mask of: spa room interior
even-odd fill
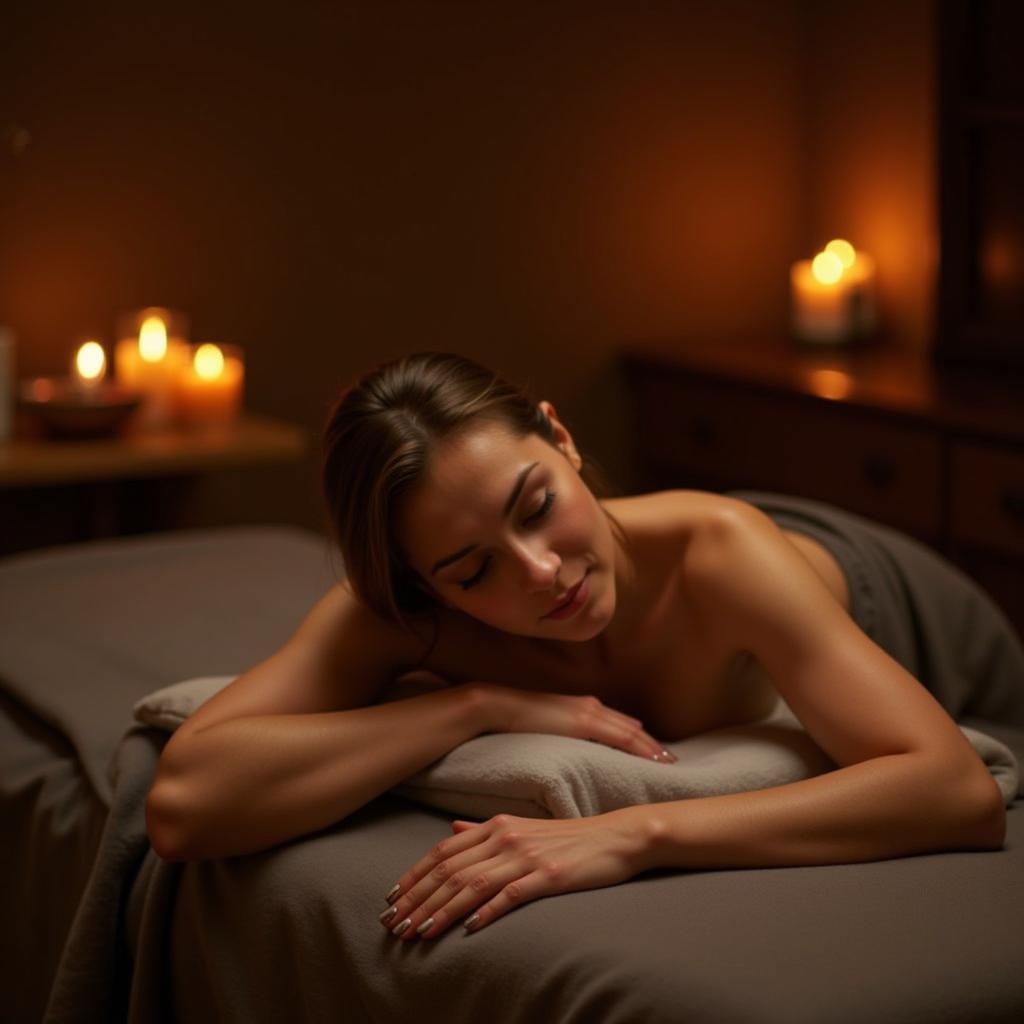
[[[544,736],[513,778],[499,732],[472,738],[324,827],[236,857],[162,858],[147,832],[146,800],[170,736],[204,701],[289,642],[315,603],[347,576],[323,497],[325,424],[340,395],[373,369],[413,353],[456,353],[548,400],[615,496],[750,492],[841,510],[937,553],[985,597],[984,614],[943,649],[964,651],[995,619],[1019,655],[1024,621],[1024,9],[1018,0],[518,0],[314,0],[293,4],[16,0],[0,5],[0,871],[0,1019],[6,1022],[492,1022],[496,1024],[992,1024],[1024,1018],[1024,675],[942,702],[1001,789],[1007,830],[999,849],[932,849],[904,856],[649,867],[621,881],[523,902],[473,935],[456,926],[433,938],[401,942],[376,923],[392,884],[465,821],[579,818],[672,799],[712,800],[843,772],[794,718],[786,724],[665,738],[678,764],[637,768],[625,752],[564,736]],[[913,617],[919,637],[942,626]],[[745,775],[739,757],[771,766]]]

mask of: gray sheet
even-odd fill
[[[608,1021],[998,1021],[1016,1019],[1024,1009],[1024,817],[1019,800],[1008,813],[1008,848],[994,853],[942,853],[867,864],[775,869],[648,873],[620,886],[535,901],[470,937],[457,930],[434,942],[397,943],[376,921],[393,880],[450,830],[447,816],[386,795],[335,827],[261,854],[182,866],[163,863],[147,848],[141,814],[162,737],[152,730],[136,730],[118,747],[135,699],[179,677],[238,671],[278,646],[330,581],[322,542],[310,533],[244,531],[132,541],[13,567],[0,563],[0,682],[54,722],[66,721],[85,781],[104,779],[110,813],[54,990],[50,1020],[377,1020]],[[21,930],[66,913],[66,897],[13,924]],[[13,728],[0,765],[5,774],[29,742]],[[41,852],[59,830],[51,815],[31,837]],[[1024,750],[1024,731],[1006,726],[999,737]],[[109,622],[97,604],[100,593],[117,616]],[[26,823],[3,800],[4,821]],[[4,992],[19,980],[2,964]],[[108,780],[106,759],[115,748],[117,771]],[[44,636],[53,649],[43,658],[36,650]],[[42,757],[30,774],[52,769]],[[71,817],[73,832],[90,820]]]
[[[825,502],[762,491],[741,490],[727,493],[758,507],[780,527],[808,535],[825,545],[834,555],[845,573],[851,597],[850,616],[870,638],[923,683],[955,720],[990,721],[1024,728],[1024,643],[1003,612],[983,589],[954,564],[907,534]],[[1024,777],[1018,795],[1024,796]]]

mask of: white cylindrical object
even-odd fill
[[[13,411],[15,385],[14,340],[13,331],[0,325],[0,443],[11,440],[12,435]]]

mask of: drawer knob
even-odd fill
[[[691,418],[689,422],[689,433],[692,440],[697,444],[704,447],[712,445],[717,440],[717,433],[713,421],[705,416],[697,416]]]
[[[1013,517],[1018,519],[1024,522],[1024,490],[1016,489],[1006,489],[1002,491],[1001,500],[1002,508]]]
[[[871,455],[866,458],[863,463],[863,472],[866,479],[871,485],[881,488],[889,486],[895,476],[895,468],[889,460],[881,456]]]

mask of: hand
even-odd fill
[[[508,733],[547,733],[595,741],[661,763],[675,763],[678,759],[645,731],[641,721],[607,706],[594,695],[575,696],[541,691],[524,690],[488,682],[471,683],[488,706],[489,731]]]
[[[591,817],[564,819],[533,819],[501,814],[479,824],[455,820],[452,827],[456,834],[440,842],[397,881],[400,888],[390,910],[381,915],[382,923],[392,931],[409,921],[400,934],[401,939],[436,938],[453,925],[476,914],[476,922],[466,927],[475,932],[515,907],[541,897],[613,885],[629,879],[643,869],[640,860],[645,840],[634,819],[613,812]],[[429,921],[422,933],[417,930]]]

